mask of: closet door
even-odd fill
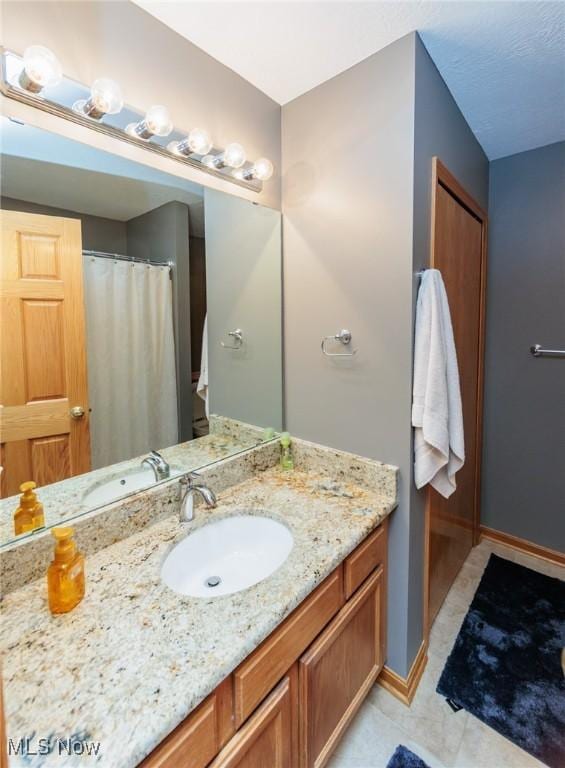
[[[465,441],[465,464],[457,474],[457,489],[447,500],[430,487],[427,507],[427,554],[428,628],[433,621],[462,565],[478,537],[480,490],[480,473],[484,328],[483,317],[486,259],[486,215],[445,167],[436,159],[434,164],[431,267],[440,270],[446,287],[452,322],[460,377]]]
[[[1,461],[3,468],[1,479],[2,497],[16,494],[22,481],[33,480],[41,486],[90,470],[90,451],[82,265],[81,227],[79,220],[10,211],[1,211],[2,249],[0,296],[1,300],[0,421]]]

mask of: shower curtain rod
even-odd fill
[[[160,262],[151,260],[147,260],[125,255],[94,250],[86,249],[82,251],[83,255],[93,256],[98,257],[124,261],[143,264],[151,266],[166,267],[172,270],[173,264],[171,261],[165,262]]]

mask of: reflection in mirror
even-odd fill
[[[33,532],[34,525],[26,503],[18,511],[20,484],[34,480],[47,528],[144,488],[251,447],[282,428],[281,275],[280,213],[36,128],[2,118],[2,284],[1,475],[0,530],[2,544]]]

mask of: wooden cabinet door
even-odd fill
[[[210,768],[297,768],[297,734],[295,728],[297,717],[297,672],[296,664],[235,735],[210,765]]]
[[[382,566],[364,583],[299,661],[300,760],[302,768],[319,767],[326,763],[344,731],[376,679],[384,663],[384,572]]]
[[[234,673],[235,724],[238,729],[257,706],[340,609],[344,602],[343,589],[343,570],[341,564],[293,612],[240,666]]]
[[[1,300],[0,417],[1,462],[3,467],[1,482],[2,496],[16,494],[22,481],[33,480],[40,486],[88,471],[90,467],[90,452],[84,309],[83,298],[81,226],[79,220],[10,211],[1,211],[2,247],[0,295]],[[71,408],[81,407],[84,414],[71,417]]]
[[[231,676],[222,683],[143,761],[139,768],[205,768],[222,747],[234,733],[234,726],[232,713],[233,687]]]

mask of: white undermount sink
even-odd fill
[[[124,496],[152,486],[156,481],[154,472],[151,467],[139,467],[127,470],[113,476],[107,480],[96,484],[86,491],[82,500],[82,504],[92,507],[108,504]],[[171,478],[180,473],[180,469],[171,467],[170,472]]]
[[[243,514],[206,524],[189,535],[175,546],[164,561],[161,571],[162,581],[174,591],[189,596],[209,598],[241,591],[265,579],[284,563],[293,547],[293,537],[286,526],[270,518]]]

